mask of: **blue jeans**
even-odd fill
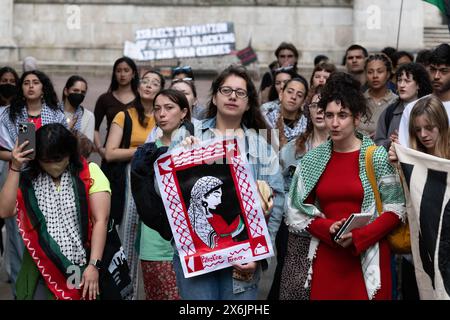
[[[246,282],[236,280],[232,278],[232,267],[230,267],[190,278],[185,278],[184,275],[178,254],[174,255],[173,263],[176,274],[177,284],[181,298],[185,300],[256,300],[257,298],[258,284],[261,271],[260,267],[256,270],[252,281]]]
[[[10,266],[10,270],[9,279],[11,282],[12,292],[15,297],[15,289],[16,282],[22,263],[22,259],[25,248],[24,243],[19,233],[19,232],[16,220],[16,216],[9,218],[5,219],[5,223],[7,232],[7,243],[5,249],[5,253],[8,257],[6,259]]]

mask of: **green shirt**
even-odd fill
[[[143,223],[141,221],[140,252],[139,257],[141,260],[152,261],[172,261],[174,252],[170,241],[167,241],[160,236],[158,232],[148,227]],[[163,146],[160,140],[155,141],[157,147]]]

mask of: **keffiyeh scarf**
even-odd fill
[[[28,122],[28,115],[26,107],[24,106],[21,111],[19,115],[15,120],[15,122],[12,122],[9,115],[10,111],[9,107],[1,114],[0,119],[0,145],[8,150],[12,150],[14,146],[17,139],[18,130],[18,126],[20,122]],[[60,123],[67,127],[67,123],[63,112],[59,109],[56,110],[52,109],[44,103],[41,110],[41,116],[42,126],[52,123]]]
[[[284,134],[287,140],[290,141],[298,136],[306,130],[307,120],[306,118],[303,114],[299,119],[294,127],[292,128],[284,124],[283,123],[284,130]],[[269,123],[272,127],[272,128],[276,128],[276,125],[278,120],[281,115],[280,110],[276,109],[273,109],[267,113],[266,117]]]
[[[32,182],[38,205],[45,218],[48,233],[55,241],[59,246],[62,254],[68,258],[71,262],[77,265],[86,265],[86,252],[83,246],[79,222],[79,217],[76,198],[73,184],[70,173],[67,169],[61,177],[60,185],[57,187],[50,176],[48,174],[42,173],[35,179]]]
[[[68,114],[70,113],[66,113],[64,110],[64,103],[60,103],[59,106],[61,110],[64,113],[66,120],[67,125],[71,120],[71,119],[75,118],[77,119],[73,127],[73,130],[77,132],[81,132],[81,126],[84,109],[81,105],[77,107],[77,108],[74,114],[69,117]]]
[[[332,153],[332,140],[317,147],[304,156],[296,170],[291,186],[286,204],[286,222],[291,232],[298,234],[305,230],[315,218],[325,217],[321,211],[318,203],[312,204],[305,203],[305,201],[314,188],[325,169]],[[399,178],[394,169],[387,160],[387,154],[384,148],[377,148],[373,156],[373,160],[379,191],[382,196],[383,212],[390,211],[398,215],[403,222],[405,217],[404,197]],[[376,243],[360,255],[361,264],[368,296],[371,301],[381,285],[379,244]],[[364,192],[363,202],[361,208],[362,212],[372,213],[371,221],[375,220],[378,215],[376,209],[374,195],[365,169],[365,156],[367,147],[374,144],[371,139],[358,133],[357,135],[362,141],[359,159],[359,174]],[[319,244],[319,239],[312,236],[308,257],[312,262]],[[312,275],[312,264],[308,276],[310,282]]]

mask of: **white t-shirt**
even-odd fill
[[[399,143],[404,146],[406,147],[410,147],[409,144],[409,133],[408,131],[410,116],[411,111],[415,104],[421,99],[426,97],[430,97],[427,95],[406,105],[402,115],[398,132],[399,132]],[[450,113],[450,101],[444,101],[443,104],[447,112],[447,117]]]

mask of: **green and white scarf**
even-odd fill
[[[332,140],[325,143],[312,150],[303,157],[295,172],[288,196],[285,209],[286,215],[285,219],[290,231],[298,234],[305,230],[316,217],[325,217],[321,211],[318,203],[308,205],[305,201],[317,183],[324,171],[331,157],[332,151]],[[381,146],[374,151],[373,160],[377,182],[383,205],[383,212],[389,211],[396,213],[403,222],[405,218],[404,196],[399,177],[389,162],[386,150]],[[361,254],[361,263],[367,292],[370,300],[374,297],[381,285],[379,247],[378,242]],[[364,194],[361,210],[363,212],[372,213],[371,221],[375,220],[378,215],[376,208],[374,194],[367,176],[365,165],[365,156],[367,147],[374,144],[371,139],[357,132],[357,137],[362,140],[361,150],[359,157],[359,176],[362,183]],[[320,240],[312,236],[308,258],[313,261]],[[312,273],[312,262],[307,279],[311,281]]]

